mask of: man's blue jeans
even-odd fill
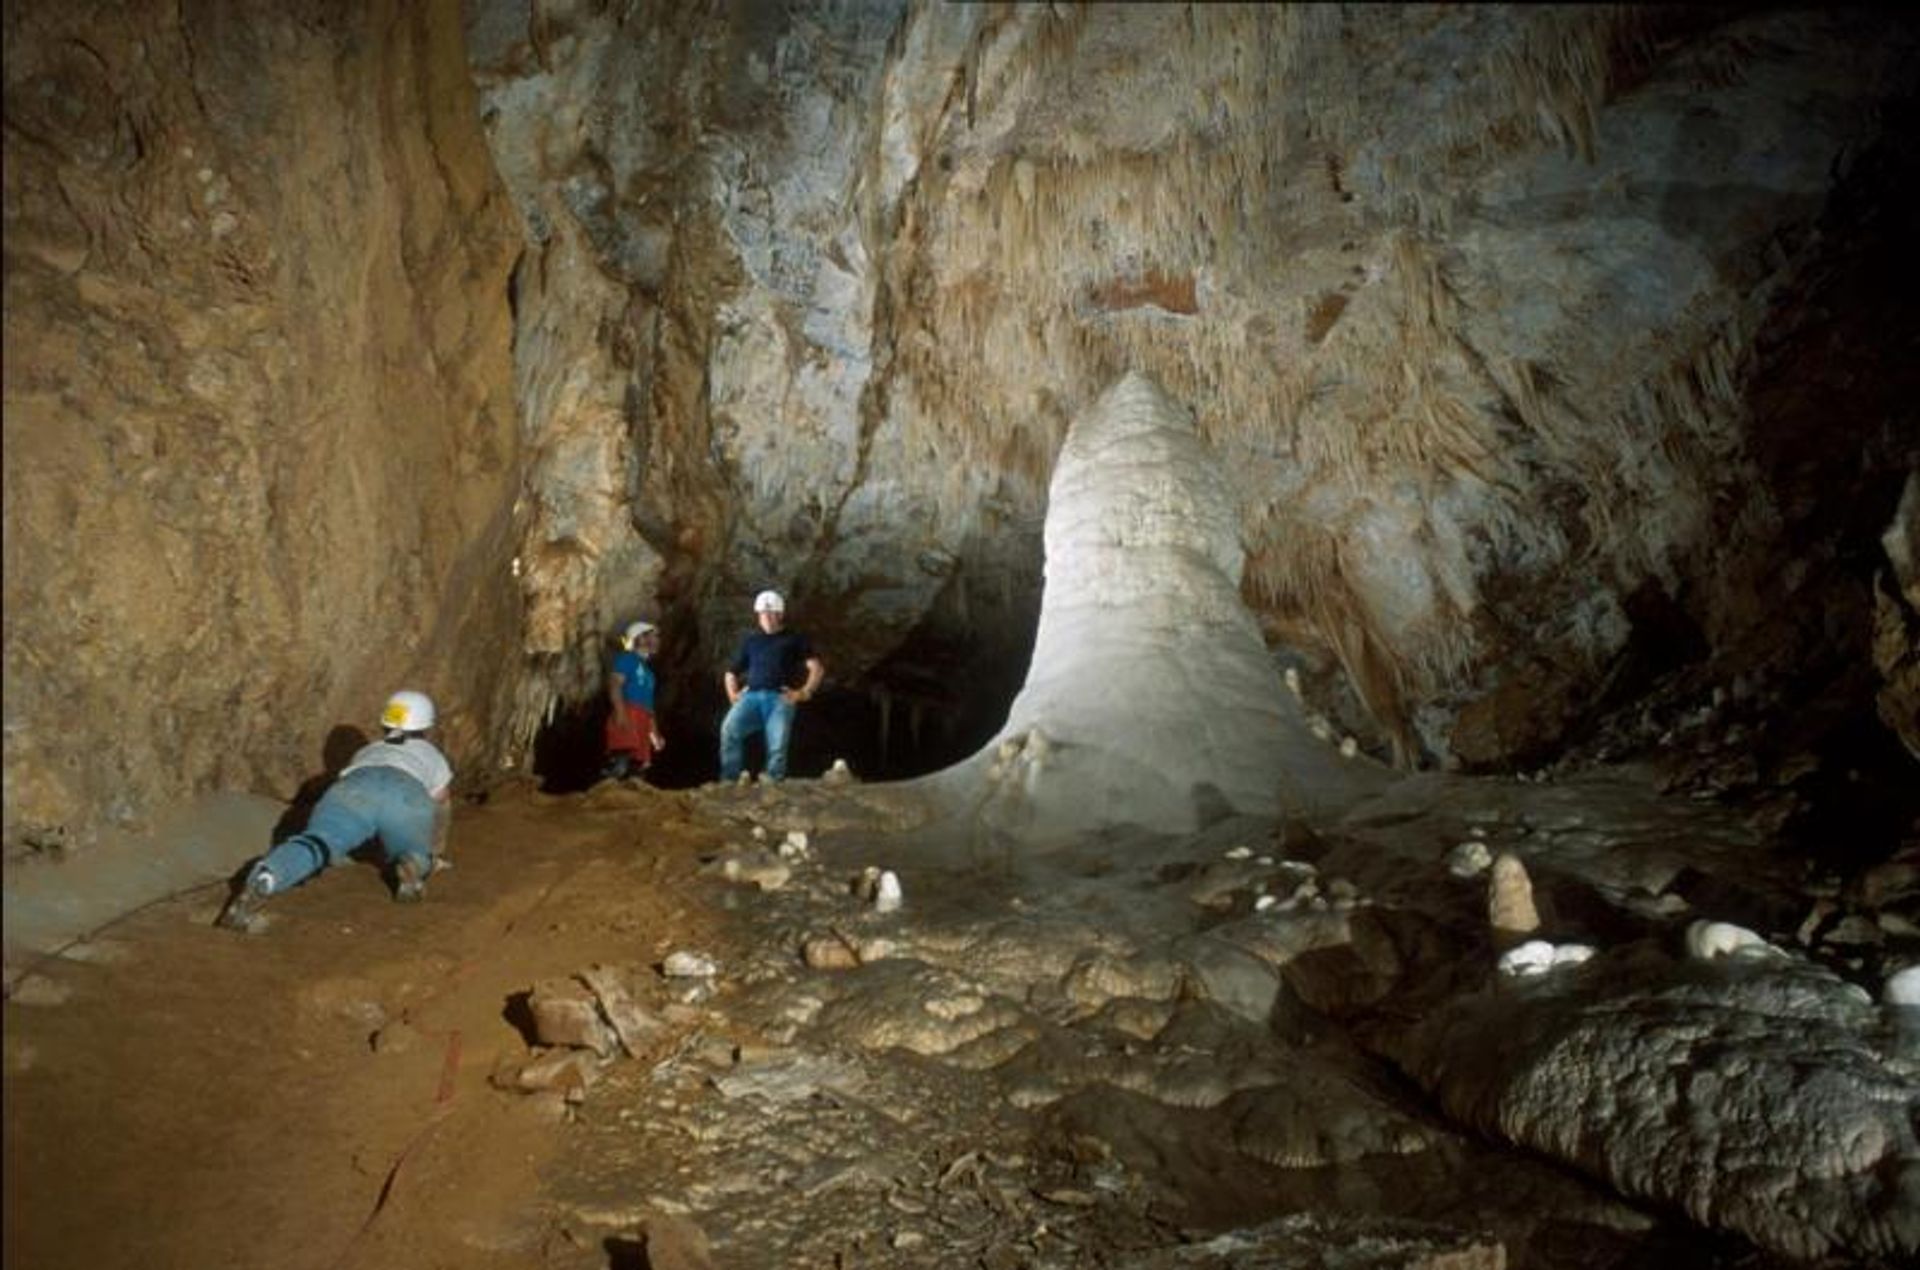
[[[731,706],[721,726],[720,746],[721,780],[736,781],[744,766],[746,740],[764,729],[767,755],[765,774],[769,780],[782,780],[786,774],[787,752],[796,707],[777,690],[747,691]]]
[[[371,838],[379,838],[389,863],[406,856],[414,856],[423,877],[431,867],[435,811],[433,800],[419,781],[403,771],[388,766],[358,769],[337,779],[314,807],[305,830],[273,847],[259,866],[272,876],[274,893],[283,892],[339,861]]]

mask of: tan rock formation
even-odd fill
[[[1497,939],[1509,940],[1535,932],[1540,927],[1540,918],[1534,902],[1530,878],[1523,863],[1514,855],[1502,852],[1494,858],[1489,876],[1488,891],[1488,919]]]

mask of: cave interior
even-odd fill
[[[601,796],[606,672],[628,621],[655,622],[662,750],[640,790],[728,824],[716,757],[727,667],[762,588],[778,588],[828,669],[793,732],[794,798],[826,797],[830,768],[976,817],[975,837],[1040,851],[1049,823],[1095,854],[1127,825],[1186,835],[1260,815],[1389,892],[1395,857],[1351,845],[1447,803],[1427,790],[1627,788],[1743,826],[1754,852],[1682,860],[1649,886],[1775,941],[1878,1003],[1920,955],[1920,373],[1920,26],[1886,6],[940,5],[909,0],[142,2],[10,3],[5,21],[5,824],[9,994],[91,931],[232,872],[295,826],[400,686],[432,694],[462,816],[533,787],[558,818]],[[1870,1220],[1823,1191],[1808,1211],[1747,1217],[1581,1145],[1574,1167],[1779,1257],[1900,1258],[1920,1252],[1920,1172],[1912,1122],[1858,1172]],[[1433,1078],[1440,1115],[1545,1151],[1480,1101]],[[1441,1041],[1412,1031],[1375,1045],[1417,1084]],[[1061,783],[1050,811],[1000,812],[1016,773]],[[1093,435],[1152,426],[1178,438],[1097,462]],[[1918,1063],[1896,1044],[1874,1073],[1910,1099]],[[1528,856],[1543,898],[1585,855]]]

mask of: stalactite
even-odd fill
[[[1275,267],[1258,194],[1281,183],[1295,141],[1337,174],[1364,139],[1361,103],[1325,67],[1350,56],[1351,15],[1329,7],[1194,7],[1162,53],[1164,82],[1207,85],[1205,103],[1168,102],[1190,122],[1156,148],[1094,148],[1054,135],[1038,143],[1019,131],[1005,148],[977,158],[970,198],[942,198],[933,185],[893,266],[919,309],[898,349],[900,424],[949,472],[938,495],[943,512],[967,515],[987,469],[1042,485],[1060,443],[1061,418],[1034,410],[1034,398],[1080,402],[1125,370],[1147,371],[1193,407],[1203,437],[1284,465],[1286,488],[1237,490],[1251,507],[1271,496],[1278,519],[1249,537],[1248,595],[1318,635],[1342,659],[1367,699],[1389,712],[1466,672],[1477,654],[1475,567],[1433,518],[1423,566],[1441,599],[1427,615],[1389,631],[1367,607],[1333,549],[1294,530],[1318,519],[1295,501],[1304,489],[1356,516],[1385,473],[1423,472],[1438,488],[1486,490],[1474,528],[1493,557],[1519,552],[1532,562],[1563,557],[1574,529],[1528,519],[1522,509],[1544,480],[1577,492],[1589,549],[1661,569],[1671,520],[1705,518],[1712,491],[1635,466],[1632,456],[1663,435],[1687,462],[1724,452],[1748,333],[1729,326],[1674,371],[1631,387],[1565,383],[1549,357],[1485,359],[1462,336],[1474,317],[1450,279],[1447,228],[1454,214],[1445,164],[1543,142],[1591,157],[1611,75],[1646,55],[1647,16],[1626,8],[1482,10],[1496,70],[1449,85],[1443,112],[1418,148],[1373,155],[1367,214],[1391,222],[1363,280],[1344,287],[1338,317],[1310,340],[1303,332],[1226,318]],[[980,68],[980,92],[1000,101],[1018,77],[1070,79],[1082,51],[1079,20],[1029,19],[995,69]],[[1199,318],[1101,302],[1148,274],[1190,279]],[[1674,514],[1655,519],[1634,513],[1656,498]],[[1325,197],[1351,197],[1339,174]],[[1514,449],[1516,421],[1530,449]]]

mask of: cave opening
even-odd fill
[[[796,778],[817,778],[842,761],[862,780],[903,780],[942,769],[978,750],[1004,723],[1014,688],[966,701],[915,695],[878,683],[849,687],[825,686],[796,723],[789,750],[789,774]],[[545,793],[564,794],[585,791],[601,781],[605,759],[603,737],[608,708],[599,698],[562,709],[537,735],[533,749],[533,771]],[[662,790],[689,788],[718,779],[718,724],[725,712],[724,699],[717,691],[702,694],[701,708],[685,707],[662,716],[668,743],[656,756],[644,779]],[[753,737],[746,748],[748,769],[759,772],[765,761],[764,738]]]
[[[815,699],[800,710],[789,746],[789,776],[815,779],[843,761],[860,780],[904,780],[941,770],[978,751],[1002,726],[1027,673],[1038,616],[1038,593],[972,630],[961,631],[936,619],[921,623],[896,650],[871,669],[844,682],[831,671]],[[718,728],[728,708],[717,676],[683,669],[707,664],[698,657],[664,665],[659,717],[667,745],[656,754],[644,780],[659,789],[686,789],[718,779]],[[599,695],[562,706],[534,738],[531,768],[545,793],[566,794],[589,790],[602,779],[607,701]],[[764,737],[753,737],[747,747],[747,766],[758,773],[765,763]]]

